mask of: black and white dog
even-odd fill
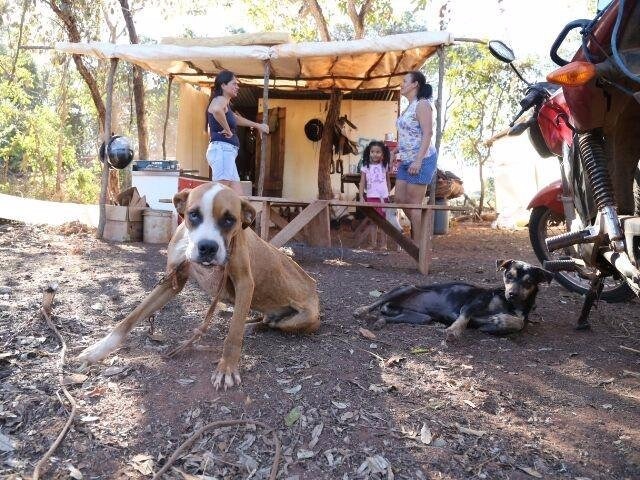
[[[504,288],[486,288],[458,282],[442,284],[418,286],[413,285],[401,286],[379,297],[377,301],[354,311],[354,317],[363,317],[379,308],[376,324],[395,323],[425,324],[437,322],[447,325],[446,334],[448,339],[459,337],[467,326],[477,328],[481,331],[494,334],[504,334],[517,332],[523,329],[527,321],[528,315],[534,306],[539,284],[543,282],[550,283],[553,278],[553,274],[541,268],[516,260],[497,260],[497,270],[503,270]]]

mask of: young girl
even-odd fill
[[[360,198],[370,202],[384,203],[388,201],[390,186],[389,170],[390,158],[390,150],[380,141],[372,141],[366,147],[363,154],[363,161],[361,169],[361,178],[359,186]],[[386,248],[386,235],[379,231],[379,243],[376,242],[377,228],[373,224],[369,229],[371,244],[375,248],[376,244],[381,248]],[[381,216],[385,217],[384,209],[375,209]]]

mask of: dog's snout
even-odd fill
[[[202,241],[198,243],[198,252],[201,259],[206,260],[211,260],[216,254],[218,252],[219,246],[217,242],[212,240],[205,240],[207,241]]]

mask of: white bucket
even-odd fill
[[[146,209],[143,213],[143,243],[162,243],[167,244],[170,240],[174,231],[174,221],[173,212],[164,210]]]

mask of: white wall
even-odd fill
[[[312,142],[304,135],[304,125],[313,118],[317,118],[324,122],[328,105],[328,100],[293,100],[269,99],[269,108],[286,107],[285,150],[283,187],[283,197],[304,200],[317,198],[317,182],[320,142]],[[208,95],[189,85],[181,85],[177,148],[176,156],[181,168],[195,170],[202,176],[208,176],[209,170],[205,157],[208,140],[204,123]],[[398,107],[396,101],[361,101],[343,100],[341,106],[341,115],[345,114],[359,128],[350,132],[350,137],[361,144],[360,153],[368,141],[374,139],[383,140],[386,133],[396,133],[395,121],[398,115]],[[361,154],[343,156],[344,171],[347,173],[358,164]],[[333,192],[340,193],[340,174],[331,175]],[[345,196],[350,199],[354,198],[358,188],[352,185],[345,185]],[[257,110],[262,111],[261,98]]]
[[[304,125],[313,118],[318,118],[324,122],[328,100],[291,100],[269,99],[269,108],[281,107],[286,109],[285,153],[283,187],[283,197],[305,200],[316,198],[318,193],[317,182],[320,142],[312,142],[304,135]],[[398,114],[396,101],[359,101],[345,100],[341,106],[341,115],[345,114],[358,128],[350,133],[351,138],[366,145],[366,141],[373,139],[384,140],[385,133],[396,132],[395,121]],[[350,166],[357,166],[361,155],[348,155],[342,157],[345,173],[350,172]],[[331,179],[334,193],[340,193],[340,174],[332,174]],[[345,186],[345,195],[350,199],[354,197],[358,189],[354,185]],[[262,100],[258,109],[262,112]]]

